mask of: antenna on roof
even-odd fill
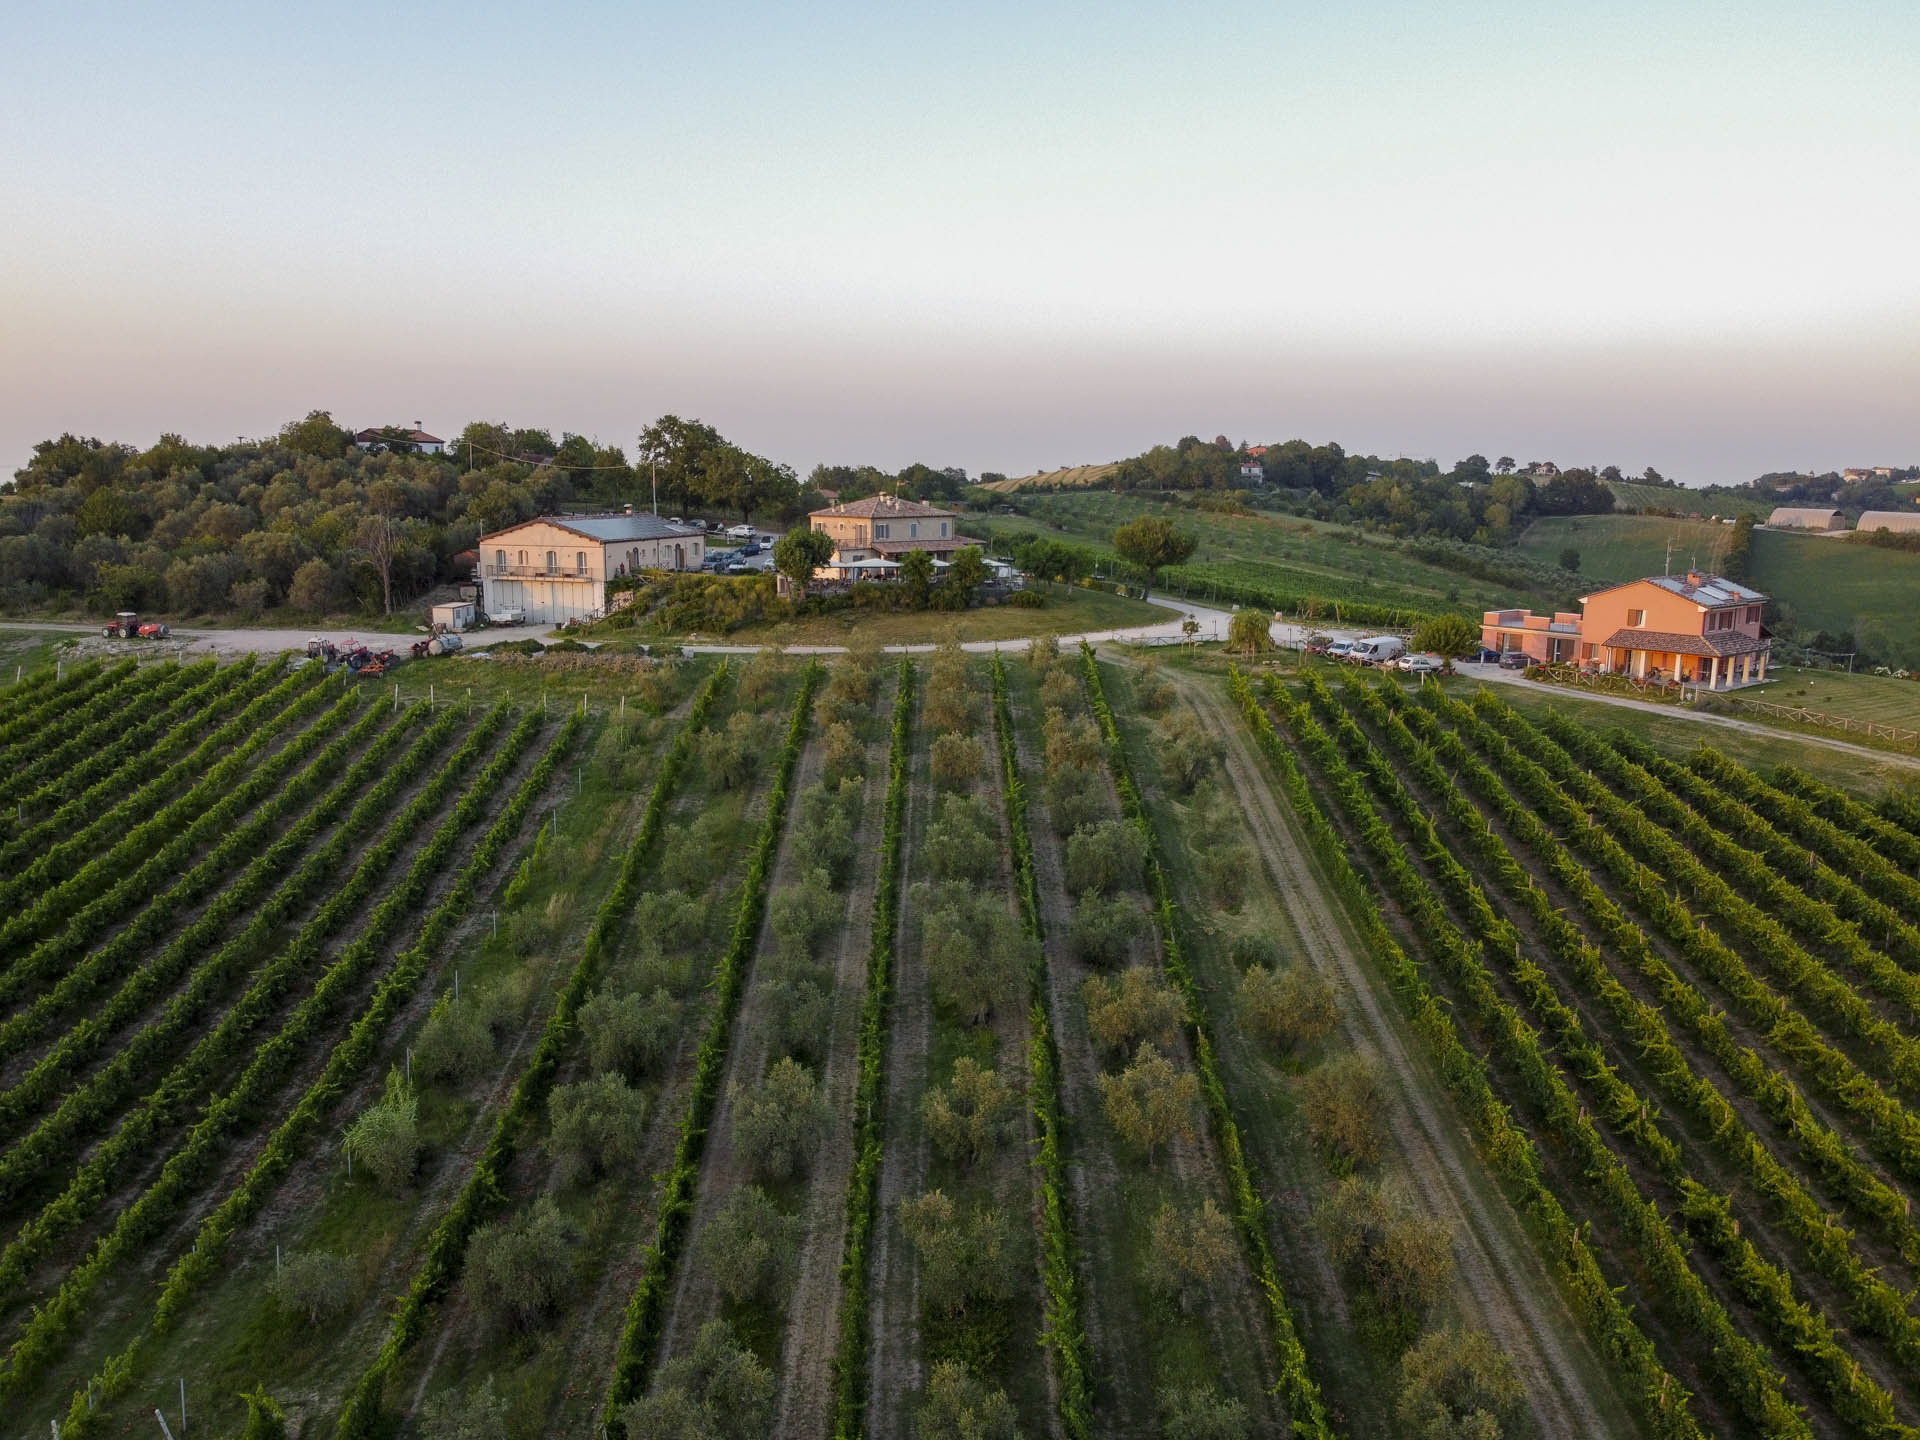
[[[1663,575],[1671,575],[1671,559],[1672,543],[1670,538],[1666,545],[1666,551]]]

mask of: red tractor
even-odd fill
[[[167,639],[170,635],[170,627],[163,623],[151,622],[142,624],[135,612],[119,612],[112,621],[103,627],[102,635],[108,638],[131,639],[137,638],[154,639]]]

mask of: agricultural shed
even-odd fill
[[[1862,513],[1857,527],[1858,531],[1868,533],[1882,529],[1902,533],[1920,533],[1920,511],[1867,511]]]
[[[1775,507],[1766,524],[1775,528],[1821,531],[1837,531],[1846,529],[1844,517],[1838,509],[1826,509],[1806,507]]]
[[[476,606],[470,602],[453,602],[432,605],[431,619],[434,626],[454,631],[464,631],[474,624]]]

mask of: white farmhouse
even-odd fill
[[[705,537],[700,528],[675,525],[650,514],[539,517],[480,538],[479,547],[483,610],[491,615],[510,610],[523,610],[529,623],[550,625],[604,614],[607,581],[643,570],[699,571],[703,566]]]

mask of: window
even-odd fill
[[[506,552],[503,550],[496,550],[496,569],[504,573],[507,566]]]
[[[917,523],[910,523],[910,538],[917,538]]]
[[[875,539],[885,539],[889,538],[889,530],[887,525],[876,523],[873,527],[873,534]]]
[[[548,573],[557,573],[556,552],[550,551],[546,553],[546,559],[545,568]]]
[[[948,537],[948,522],[942,521],[940,525],[940,535],[943,539]]]
[[[1627,627],[1632,628],[1639,628],[1644,626],[1646,613],[1644,609],[1630,609],[1627,613]]]
[[[527,565],[527,552],[523,551],[517,552],[517,566],[522,569],[525,569]]]
[[[1746,619],[1749,623],[1758,622],[1761,617],[1761,607],[1757,605],[1748,606],[1746,613]]]
[[[580,575],[586,575],[588,572],[586,552],[576,552],[576,573]]]

